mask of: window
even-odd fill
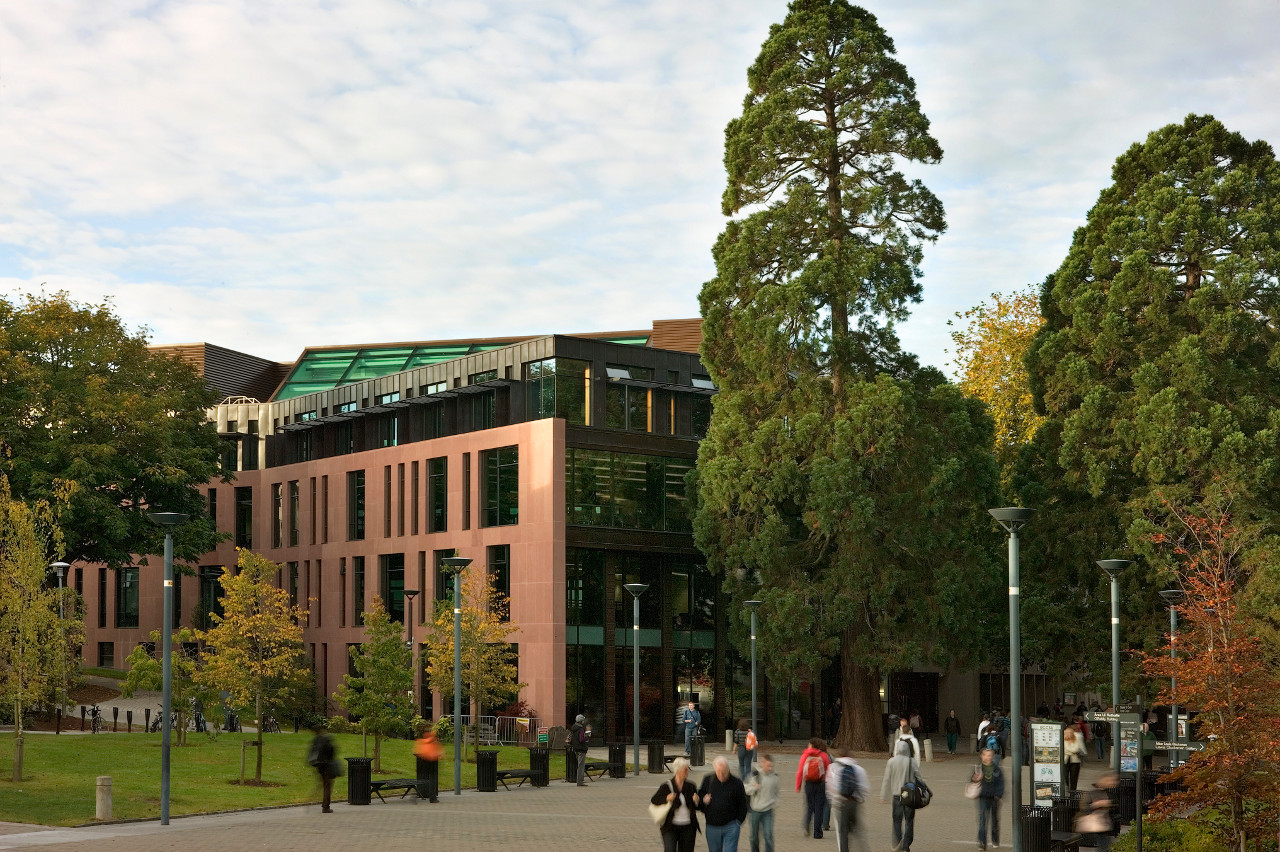
[[[527,416],[529,420],[560,416],[571,424],[588,425],[590,362],[561,358],[553,358],[525,364],[525,373],[527,400]]]
[[[259,421],[250,419],[247,423],[248,436],[243,442],[243,470],[256,470],[259,466]]]
[[[434,551],[435,578],[434,589],[436,601],[448,601],[452,600],[453,578],[453,569],[447,569],[443,561],[446,558],[456,556],[456,549],[444,549]]]
[[[101,566],[98,570],[98,602],[97,611],[99,628],[106,628],[107,624],[107,598],[108,586],[107,577],[108,569]]]
[[[223,566],[199,566],[199,607],[202,612],[211,615],[224,616],[224,611],[222,603],[223,589],[220,578],[224,572]],[[211,624],[207,623],[195,625],[201,629],[207,629]]]
[[[214,487],[207,490],[207,511],[211,522],[216,530],[217,520],[217,491]]]
[[[488,527],[518,524],[518,447],[511,446],[481,452],[482,484],[481,501],[482,505],[481,524]]]
[[[384,534],[385,539],[391,537],[392,521],[392,467],[389,465],[385,465],[384,470],[383,507],[384,529]]]
[[[698,388],[715,390],[715,386],[710,377],[707,375],[693,374],[691,381],[692,386]]]
[[[296,461],[303,462],[312,460],[313,456],[313,441],[314,435],[312,431],[305,431],[298,434],[294,444],[297,456]]]
[[[496,394],[492,391],[486,391],[472,395],[470,404],[471,408],[472,430],[492,429],[496,424]]]
[[[463,482],[462,494],[463,508],[462,527],[465,531],[471,528],[471,455],[468,451],[462,455],[462,472]]]
[[[357,408],[357,403],[353,401],[340,403],[335,406],[334,413],[345,413],[354,412]]]
[[[298,605],[299,597],[299,563],[295,561],[291,561],[286,565],[288,590],[290,606],[295,607]]]
[[[284,514],[282,487],[281,483],[275,483],[271,485],[272,513],[272,533],[271,537],[272,547],[277,548],[282,546],[283,512]]]
[[[398,445],[399,421],[397,413],[393,412],[378,417],[379,447],[393,447]]]
[[[297,422],[304,422],[317,419],[317,410],[311,410],[300,413],[297,417]]]
[[[571,524],[686,532],[690,530],[685,480],[696,460],[572,448],[566,450],[567,521]]]
[[[137,628],[139,624],[139,567],[121,567],[116,572],[116,618],[115,627],[120,628]]]
[[[114,642],[98,642],[98,657],[97,666],[103,668],[114,668]]]
[[[499,619],[504,622],[510,621],[510,602],[511,586],[510,563],[510,545],[497,545],[487,547],[488,572],[493,581],[494,587],[502,596],[502,601],[500,605]]]
[[[468,384],[472,385],[494,380],[498,379],[498,373],[497,369],[492,369],[469,375]]]
[[[437,457],[427,461],[428,481],[428,498],[427,505],[428,533],[444,532],[447,528],[447,457]]]
[[[419,523],[420,467],[418,461],[412,461],[410,468],[410,482],[411,496],[410,515],[411,519],[410,528],[410,535],[419,535]]]
[[[235,547],[253,549],[253,502],[252,487],[235,487]]]
[[[364,626],[365,592],[365,560],[363,556],[352,557],[352,574],[353,626]]]
[[[348,420],[338,423],[335,429],[335,454],[340,455],[350,454],[354,452],[354,430],[353,423]]]
[[[706,436],[711,419],[712,405],[710,398],[702,397],[695,397],[690,400],[691,408],[691,432],[694,437],[701,438]]]
[[[171,630],[175,630],[179,628],[181,624],[182,600],[182,575],[176,573],[173,579],[173,605],[171,613]]]
[[[618,380],[652,380],[652,370],[645,368],[607,365],[606,369],[609,381],[605,391],[606,395],[605,426],[632,431],[650,431],[650,392],[648,388],[621,384]]]
[[[400,395],[399,390],[387,393],[378,395],[375,396],[375,404],[380,405],[396,402],[400,400]]]
[[[427,407],[423,414],[424,422],[424,439],[428,440],[441,437],[445,434],[444,408],[443,404],[434,404]]]
[[[233,472],[239,470],[239,446],[238,439],[224,438],[225,444],[223,448],[221,464],[223,470]],[[225,434],[232,435],[238,433],[238,421],[227,421]]]
[[[447,383],[442,381],[421,386],[419,390],[419,395],[424,396],[441,392],[447,389]]]
[[[348,528],[348,540],[352,541],[365,539],[365,470],[349,471],[347,477]]]
[[[379,557],[380,593],[389,618],[394,623],[403,623],[405,618],[404,578],[404,553],[382,555]]]
[[[299,540],[300,489],[298,481],[289,481],[288,486],[288,513],[289,517],[288,526],[289,531],[288,542],[289,546],[298,546]]]

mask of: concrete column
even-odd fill
[[[108,776],[98,776],[96,783],[96,812],[95,819],[100,820],[112,820],[112,778]]]

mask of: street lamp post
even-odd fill
[[[162,644],[162,710],[161,727],[162,735],[161,766],[161,825],[169,825],[171,730],[170,720],[172,709],[172,656],[171,649],[173,613],[173,527],[186,522],[187,514],[166,512],[151,512],[147,515],[153,522],[163,527],[165,532],[163,590],[163,611],[161,632]]]
[[[50,566],[56,573],[58,581],[59,627],[59,634],[63,641],[60,651],[60,702],[56,716],[58,728],[55,733],[60,734],[61,724],[60,720],[67,703],[65,684],[65,678],[66,656],[64,622],[65,617],[63,588],[64,572],[71,566],[67,563],[59,561],[50,564]]]
[[[1177,629],[1178,624],[1177,615],[1177,605],[1181,602],[1183,595],[1181,591],[1176,589],[1162,590],[1159,594],[1168,606],[1170,621],[1170,659],[1176,659],[1177,655],[1176,651]],[[1177,680],[1176,675],[1171,674],[1171,684],[1170,733],[1169,740],[1176,743],[1180,742],[1178,722],[1178,709],[1176,692]],[[1170,753],[1170,769],[1176,768],[1180,759],[1181,752],[1175,751]]]
[[[1022,852],[1022,755],[1020,625],[1020,560],[1018,531],[1032,516],[1036,510],[1022,507],[1002,507],[988,510],[990,514],[1008,534],[1008,596],[1009,618],[1010,718],[1010,737],[1013,777],[1012,794],[1012,832],[1014,852]]]
[[[452,569],[453,577],[454,645],[454,711],[453,718],[454,740],[454,796],[461,796],[461,754],[462,750],[461,731],[461,603],[461,574],[471,562],[469,557],[442,557],[442,562],[447,568]]]
[[[752,730],[758,739],[760,735],[757,725],[757,676],[756,653],[757,611],[762,601],[758,600],[749,600],[744,603],[750,613],[751,676],[751,720]]]
[[[410,651],[412,676],[411,681],[413,692],[413,704],[418,705],[416,654],[413,639],[413,599],[418,593],[418,589],[406,589],[402,592],[406,600],[407,646]]]
[[[638,583],[628,583],[624,586],[633,596],[633,725],[634,747],[634,774],[638,777],[640,773],[639,767],[640,761],[639,754],[640,744],[639,695],[639,597],[648,589],[648,584]]]
[[[1120,703],[1120,636],[1119,631],[1120,621],[1118,576],[1130,564],[1131,560],[1113,559],[1098,560],[1097,565],[1108,574],[1110,581],[1111,613],[1111,628],[1112,710],[1117,713]],[[1120,771],[1120,734],[1118,722],[1112,722],[1112,769],[1118,775]]]

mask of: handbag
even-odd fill
[[[656,825],[662,825],[674,803],[674,800],[656,804],[650,803],[648,806],[650,817]],[[663,784],[664,788],[668,785]]]
[[[981,790],[981,782],[977,781],[971,781],[966,784],[964,791],[964,794],[967,799],[976,799],[979,797]]]
[[[1102,834],[1111,831],[1111,820],[1105,809],[1096,809],[1079,815],[1076,820],[1075,830],[1082,834]]]

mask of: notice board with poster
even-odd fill
[[[1032,766],[1031,778],[1032,782],[1032,798],[1036,806],[1045,807],[1051,806],[1053,797],[1063,795],[1065,775],[1064,771],[1063,724],[1059,722],[1032,722],[1030,726],[1031,734]]]

